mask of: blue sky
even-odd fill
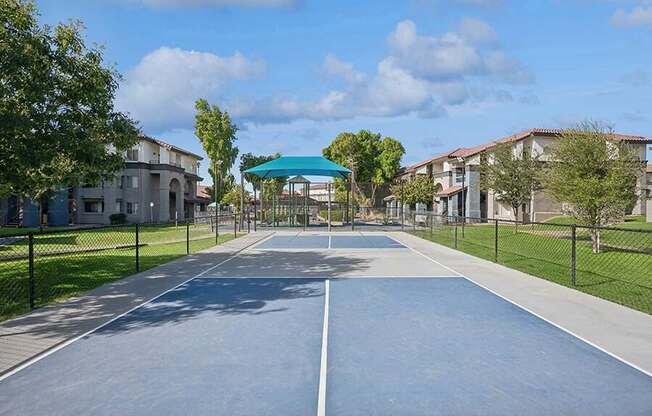
[[[238,146],[242,152],[317,155],[339,132],[369,129],[403,141],[407,152],[403,163],[414,162],[451,148],[475,145],[533,127],[567,127],[590,117],[613,126],[618,132],[652,136],[652,0],[377,0],[373,1],[255,0],[37,0],[43,22],[52,23],[78,17],[87,25],[86,40],[106,45],[106,61],[114,64],[124,77],[117,99],[117,106],[139,120],[143,132],[203,154],[192,129],[194,100],[203,97],[229,111],[240,128]]]

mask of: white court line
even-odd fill
[[[180,287],[189,282],[204,275],[209,272],[235,258],[242,253],[256,244],[272,237],[274,233],[245,247],[239,250],[233,255],[219,263],[212,266],[206,269],[192,277],[138,305],[118,315],[106,322],[80,335],[63,342],[39,354],[6,373],[0,376],[0,382],[37,362],[83,338],[119,319],[141,307]]]
[[[318,405],[317,416],[326,416],[326,393],[327,371],[328,332],[329,314],[330,281],[330,279],[325,279],[325,292],[323,324],[322,338],[321,357],[319,381],[318,400]]]
[[[406,244],[403,244],[414,252],[424,257],[434,263],[454,273],[459,277],[461,277],[482,288],[502,299],[535,316],[540,319],[580,340],[625,364],[633,368],[650,377],[652,377],[652,373],[647,371],[625,359],[607,350],[588,340],[568,329],[550,320],[522,305],[500,294],[484,285],[461,273],[443,264],[429,256],[413,248]]]

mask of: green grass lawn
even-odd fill
[[[622,222],[619,222],[609,225],[613,227],[631,229],[648,230],[652,231],[652,222],[646,222],[645,216],[639,215],[632,215],[630,216],[626,216]],[[553,217],[547,220],[546,223],[553,224],[564,224],[568,225],[573,224],[578,222],[572,217],[568,216],[556,216],[558,217]]]
[[[593,254],[589,232],[578,231],[578,239],[576,247],[577,259],[576,286],[571,285],[571,242],[569,230],[565,227],[550,225],[537,225],[519,226],[517,233],[512,225],[498,225],[498,263],[542,278],[652,314],[652,233],[642,233],[623,231],[603,231],[601,235],[603,245],[600,253]],[[462,251],[495,262],[495,232],[493,224],[466,225],[463,239],[459,225],[457,248]],[[416,231],[415,235],[454,248],[454,226],[445,226],[434,230],[432,236],[429,230]]]
[[[55,301],[59,301],[132,274],[136,272],[134,227],[122,227],[118,230],[112,229],[69,232],[35,237],[35,305],[39,307]],[[187,254],[186,237],[186,225],[182,227],[166,226],[141,227],[139,254],[141,271],[163,264]],[[6,252],[0,252],[0,321],[29,311],[28,296],[28,262],[26,258],[14,259],[7,259]],[[196,252],[215,245],[215,237],[209,226],[191,226],[190,252]],[[220,232],[218,244],[234,239],[234,232]],[[27,253],[27,245],[21,243],[12,249],[11,254]],[[76,251],[56,255],[52,254],[63,248]],[[130,246],[126,248],[113,248],[121,245]]]

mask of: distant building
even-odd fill
[[[402,168],[397,177],[403,180],[409,180],[419,175],[426,175],[435,182],[436,194],[431,206],[420,209],[430,209],[438,214],[452,216],[461,216],[464,211],[467,217],[492,218],[515,220],[511,206],[498,200],[492,191],[483,191],[480,187],[480,173],[479,168],[486,151],[501,143],[510,143],[516,154],[528,153],[541,155],[548,146],[558,139],[562,131],[557,129],[537,129],[528,130],[517,134],[470,148],[459,148],[438,155],[418,163]],[[531,199],[521,210],[522,216],[519,220],[540,222],[563,213],[563,205],[553,200],[544,190],[534,194]],[[651,139],[641,136],[615,134],[608,136],[609,140],[626,142],[635,150],[642,162],[646,161],[646,144],[652,143]],[[642,195],[633,208],[632,214],[645,215],[646,207],[643,189],[651,189],[650,177],[643,173],[639,181],[639,189]],[[390,197],[387,204],[391,207],[396,207],[398,202]],[[462,200],[467,207],[462,211]]]
[[[212,202],[209,194],[207,190],[208,187],[203,185],[197,185],[197,189],[196,194],[197,203],[195,206],[195,210],[196,214],[200,214],[203,215],[207,213],[208,209],[208,205]]]
[[[311,198],[319,202],[327,203],[329,199],[328,183],[316,183],[318,184],[312,183],[310,186],[309,194]],[[331,190],[331,200],[334,200],[334,192],[332,187]]]
[[[49,225],[86,224],[109,224],[111,214],[124,213],[128,222],[163,222],[177,219],[181,220],[194,217],[197,206],[207,201],[203,198],[197,196],[197,183],[203,179],[197,175],[201,156],[151,137],[141,136],[138,144],[126,152],[126,159],[124,168],[116,174],[113,180],[97,184],[88,184],[72,188],[63,188],[47,201],[43,201],[42,207],[26,198],[12,197],[0,200],[0,225],[9,224],[28,226],[35,226],[45,223]],[[43,217],[39,219],[39,212],[43,212]]]

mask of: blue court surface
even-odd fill
[[[360,249],[397,249],[406,248],[401,243],[387,236],[357,235],[299,235],[295,236],[277,235],[270,238],[257,245],[255,249]]]
[[[317,415],[320,380],[325,388],[325,415],[652,415],[652,378],[462,278],[297,279],[263,278],[197,278],[0,381],[0,415],[151,415],[174,414],[205,415]],[[326,361],[322,361],[322,343],[326,341]],[[325,326],[328,332],[327,340],[321,339]],[[329,318],[324,326],[326,304]]]

